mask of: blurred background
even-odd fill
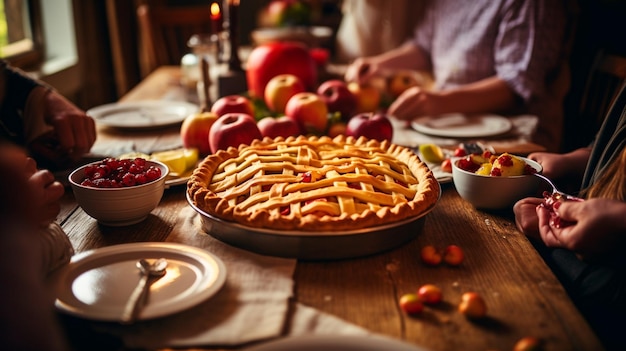
[[[329,29],[331,34],[321,34],[323,41],[312,43],[328,50],[330,61],[337,60],[335,42],[337,31],[348,8],[342,0],[286,0],[296,5],[286,16],[284,10],[279,17],[270,8],[273,0],[8,0],[0,0],[0,57],[49,83],[83,109],[116,101],[131,89],[159,65],[179,65],[183,54],[191,51],[186,42],[192,33],[200,33],[212,30],[210,6],[216,1],[221,7],[221,17],[227,19],[226,4],[232,1],[239,3],[239,18],[236,28],[240,46],[253,46],[263,38],[254,35],[274,35],[270,32],[257,31],[263,27],[287,27],[291,26],[318,27]],[[579,13],[570,64],[572,74],[571,89],[566,101],[568,117],[567,133],[577,133],[585,128],[582,123],[589,117],[581,117],[581,105],[589,91],[605,90],[607,83],[601,81],[591,88],[594,70],[610,56],[609,65],[626,60],[626,41],[622,38],[626,30],[626,0],[576,0]],[[188,24],[187,32],[179,30],[178,48],[168,48],[169,56],[159,49],[155,24],[146,23],[147,19],[173,26],[180,22]],[[147,15],[145,9],[160,6],[202,8],[193,15],[168,13],[159,15],[153,10]],[[607,106],[610,102],[610,95],[597,93],[602,99],[599,103]],[[617,64],[618,75],[626,76],[624,64]],[[406,2],[418,5],[428,0],[415,0]],[[392,25],[407,24],[393,20]],[[194,28],[193,21],[200,21]]]

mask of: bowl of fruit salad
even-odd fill
[[[107,158],[102,160],[84,165],[74,170],[68,178],[77,202],[86,213],[102,224],[112,226],[124,226],[138,223],[144,220],[159,203],[164,192],[165,186],[165,180],[169,171],[166,165],[157,161],[142,158],[126,159]]]
[[[507,153],[495,154],[488,151],[480,153],[474,153],[461,157],[452,158],[452,175],[454,186],[461,197],[479,209],[489,209],[493,210],[511,208],[515,202],[526,196],[535,195],[541,188],[541,180],[532,174],[542,172],[541,164],[527,158]]]

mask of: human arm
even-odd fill
[[[537,162],[543,167],[542,174],[555,181],[567,179],[579,185],[584,173],[591,150],[590,148],[580,148],[564,154],[544,152],[537,152],[529,154],[528,158]]]
[[[38,169],[34,159],[25,157],[15,160],[16,165],[21,165],[25,178],[30,189],[31,195],[29,201],[33,210],[29,220],[43,228],[46,227],[55,220],[60,210],[60,199],[64,193],[64,187],[60,182],[56,181],[54,176],[49,170],[43,169]]]
[[[12,144],[0,144],[0,171],[3,176],[0,186],[0,261],[0,273],[5,281],[10,283],[0,285],[0,294],[3,298],[0,310],[0,324],[10,327],[0,328],[0,338],[3,342],[3,348],[14,350],[68,350],[55,317],[53,304],[54,296],[45,284],[44,278],[48,272],[48,259],[52,257],[50,252],[45,251],[44,241],[48,238],[47,233],[41,229],[40,222],[33,220],[42,208],[37,202],[38,191],[34,189],[29,176],[31,162],[25,162],[26,154]]]
[[[593,198],[583,201],[566,201],[561,203],[556,210],[561,220],[574,223],[570,225],[561,227],[555,226],[551,219],[551,212],[547,208],[540,206],[536,207],[538,222],[538,227],[541,238],[548,247],[560,247],[574,251],[583,258],[595,259],[621,250],[626,243],[626,203],[618,200],[599,198]]]
[[[79,160],[81,156],[88,152],[96,141],[95,121],[83,111],[57,92],[53,90],[46,90],[42,87],[37,87],[31,94],[28,101],[29,107],[29,118],[34,121],[43,121],[45,126],[38,131],[34,131],[27,145],[37,159],[50,161],[56,165]]]
[[[45,167],[61,166],[65,163],[78,160],[83,154],[89,151],[96,139],[95,122],[79,108],[57,92],[43,83],[31,78],[21,71],[12,67],[8,66],[6,62],[0,61],[0,112],[2,126],[0,133],[4,138],[18,145],[26,147],[37,158],[38,162],[45,162]]]
[[[383,75],[392,70],[402,69],[417,70],[430,70],[430,63],[426,54],[417,46],[411,42],[407,42],[397,48],[375,56],[365,57],[356,59],[347,69],[344,77],[346,81],[355,81],[359,83],[364,83],[378,75]]]
[[[504,111],[515,106],[518,101],[517,96],[504,80],[494,76],[476,82],[440,91],[430,91],[417,87],[409,88],[396,99],[389,107],[389,114],[401,120],[411,120],[419,116],[428,115],[437,115],[454,112],[466,113],[470,114],[488,111]]]

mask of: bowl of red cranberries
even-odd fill
[[[71,172],[68,178],[77,202],[83,210],[101,224],[111,226],[124,226],[138,223],[146,219],[153,209],[159,204],[165,189],[165,180],[169,170],[167,166],[161,162],[140,158],[128,159],[106,158],[102,160],[84,165]]]
[[[454,186],[461,197],[479,209],[496,210],[511,208],[515,202],[526,196],[536,196],[541,188],[541,180],[532,174],[542,172],[542,167],[539,163],[524,157],[508,153],[494,154],[488,151],[472,154],[461,157],[453,158],[452,163],[452,172]]]

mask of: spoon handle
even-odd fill
[[[144,297],[147,292],[149,288],[148,279],[149,281],[149,274],[142,274],[140,279],[137,285],[133,291],[126,305],[121,318],[122,322],[127,323],[131,323],[135,321],[141,308],[143,305],[142,301],[145,301]]]

